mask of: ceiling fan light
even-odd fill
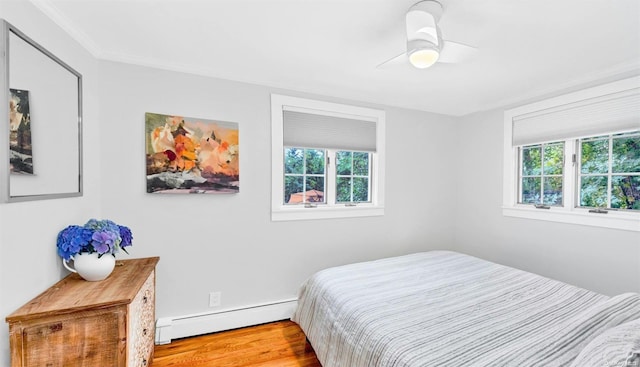
[[[411,64],[415,67],[420,69],[424,69],[429,67],[436,63],[439,57],[439,53],[437,49],[431,48],[420,48],[412,51],[409,55],[409,60]]]

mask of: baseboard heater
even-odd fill
[[[290,318],[292,316],[297,304],[297,299],[293,298],[284,300],[235,308],[195,314],[172,317],[159,318],[156,323],[156,327],[155,340],[156,344],[168,344],[174,339],[205,334],[248,326],[256,325]]]

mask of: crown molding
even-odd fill
[[[78,28],[74,23],[61,12],[48,0],[29,0],[34,6],[42,12],[75,40],[93,56],[98,59],[102,58],[103,53],[102,49],[85,33]]]

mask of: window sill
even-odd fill
[[[590,213],[584,209],[569,210],[561,208],[541,209],[537,209],[530,206],[503,206],[502,211],[504,216],[532,219],[591,226],[632,231],[640,231],[640,214],[632,213],[610,211],[606,214]]]
[[[314,208],[294,207],[282,207],[272,210],[271,217],[272,221],[283,221],[306,220],[323,219],[344,218],[361,217],[380,216],[384,215],[384,207],[377,206],[349,207],[336,206],[332,207],[324,206],[319,206]]]

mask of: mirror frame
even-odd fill
[[[0,160],[0,202],[14,202],[74,197],[83,196],[83,178],[82,115],[82,75],[39,44],[34,41],[4,19],[0,19],[0,72],[2,72],[2,82],[0,86],[0,100],[5,102],[0,102],[0,115],[2,119],[0,123],[0,152],[7,153]],[[49,193],[11,196],[10,164],[9,159],[10,154],[9,133],[10,128],[9,124],[10,74],[10,37],[11,33],[16,36],[69,72],[77,78],[78,98],[77,102],[78,120],[77,128],[78,136],[78,182],[77,191],[57,193]]]

